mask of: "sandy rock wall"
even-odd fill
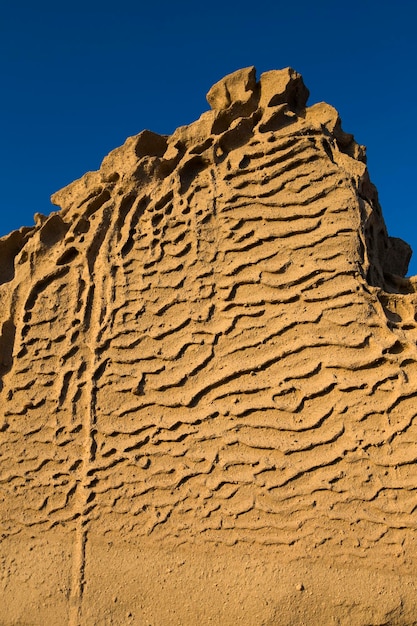
[[[89,173],[52,197],[61,210],[47,218],[37,214],[36,224],[0,240],[0,452],[1,456],[0,509],[4,591],[10,602],[2,623],[39,623],[54,610],[69,616],[69,624],[126,623],[127,616],[143,624],[145,600],[134,600],[136,587],[122,565],[104,555],[127,543],[134,555],[150,549],[156,564],[183,549],[192,571],[208,546],[218,551],[218,581],[234,586],[226,565],[245,546],[247,562],[263,549],[255,567],[264,590],[273,579],[264,572],[275,562],[294,564],[325,562],[382,567],[406,577],[415,593],[414,567],[416,519],[417,399],[417,280],[404,278],[411,252],[406,243],[387,235],[376,192],[368,177],[364,148],[342,130],[336,110],[323,102],[306,108],[308,93],[299,75],[291,69],[264,73],[257,83],[254,67],[229,75],[212,88],[207,97],[212,110],[168,137],[144,131],[107,156],[98,172]],[[197,594],[185,613],[159,613],[158,602],[148,605],[149,623],[194,623],[197,607],[208,606],[200,621],[212,616],[231,624],[242,606],[220,612]],[[242,623],[292,623],[293,606],[286,595],[287,614],[263,613],[255,598]],[[106,573],[129,589],[125,614],[108,584],[94,610],[91,592]],[[408,625],[413,595],[397,592],[388,608],[380,601],[381,621],[391,615]],[[347,601],[334,610],[343,623],[366,623],[364,604]],[[326,615],[316,589],[305,608],[313,625]],[[27,618],[28,604],[12,602],[19,581],[27,576],[32,613]],[[20,545],[44,557],[45,574],[38,574],[40,556],[12,563]],[[154,586],[162,583],[158,567],[151,576]],[[51,598],[41,609],[39,596]]]

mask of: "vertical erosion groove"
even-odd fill
[[[82,614],[83,596],[85,584],[86,550],[89,528],[90,514],[94,507],[91,503],[95,496],[91,475],[93,471],[97,448],[95,438],[97,417],[96,412],[96,388],[98,380],[99,361],[98,348],[100,337],[102,332],[103,310],[106,306],[105,287],[110,276],[105,275],[109,260],[104,243],[108,239],[112,237],[111,219],[112,215],[112,207],[106,206],[96,214],[100,215],[100,222],[96,227],[93,237],[87,248],[87,266],[86,270],[87,296],[84,304],[83,321],[83,329],[85,340],[85,366],[82,370],[82,376],[87,408],[82,425],[83,435],[83,457],[80,469],[80,482],[78,488],[79,508],[75,538],[71,592],[71,610],[69,622],[69,626],[79,626],[82,622]],[[96,266],[101,266],[97,275]]]

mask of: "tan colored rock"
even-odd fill
[[[308,92],[294,69],[264,73],[257,84],[253,67],[228,76],[211,89],[207,98],[213,110],[168,137],[144,131],[105,157],[101,167],[52,196],[60,211],[0,240],[0,558],[2,564],[0,622],[3,626],[22,624],[114,625],[275,624],[411,625],[416,623],[417,295],[417,278],[405,278],[411,251],[406,243],[388,236],[375,190],[368,177],[364,149],[342,130],[337,111],[324,103],[304,107]]]
[[[217,110],[226,109],[233,104],[240,103],[244,104],[251,98],[256,88],[256,70],[254,66],[239,70],[227,76],[215,84],[209,91],[207,95],[207,100],[212,109]]]
[[[293,111],[299,111],[304,109],[306,105],[309,93],[303,82],[301,75],[291,68],[287,68],[283,70],[274,70],[263,73],[260,78],[260,97],[259,106],[265,108],[285,104]]]

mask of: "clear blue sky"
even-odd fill
[[[32,225],[34,212],[50,213],[50,195],[89,170],[98,169],[105,154],[145,128],[161,133],[171,133],[179,125],[190,123],[208,108],[204,95],[213,83],[229,72],[253,64],[259,72],[291,66],[302,74],[311,94],[309,104],[324,100],[339,109],[344,129],[367,147],[370,175],[377,188],[390,235],[404,238],[415,250],[409,273],[417,275],[417,204],[415,186],[417,175],[417,106],[417,2],[413,0],[352,0],[343,3],[332,0],[269,0],[152,1],[134,0],[60,0],[0,0],[0,122],[1,144],[0,169],[0,236],[24,225]]]

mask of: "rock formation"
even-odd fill
[[[52,196],[59,210],[48,217],[37,214],[35,227],[23,228],[0,240],[0,544],[2,601],[0,615],[1,626],[55,624],[83,625],[308,624],[417,624],[416,532],[417,528],[417,278],[404,278],[411,252],[407,243],[388,237],[375,189],[368,177],[364,148],[342,130],[337,111],[323,102],[306,108],[308,90],[293,69],[265,72],[257,83],[254,67],[233,73],[212,87],[207,96],[211,109],[197,121],[165,137],[146,130],[107,155],[99,171],[90,173]]]

